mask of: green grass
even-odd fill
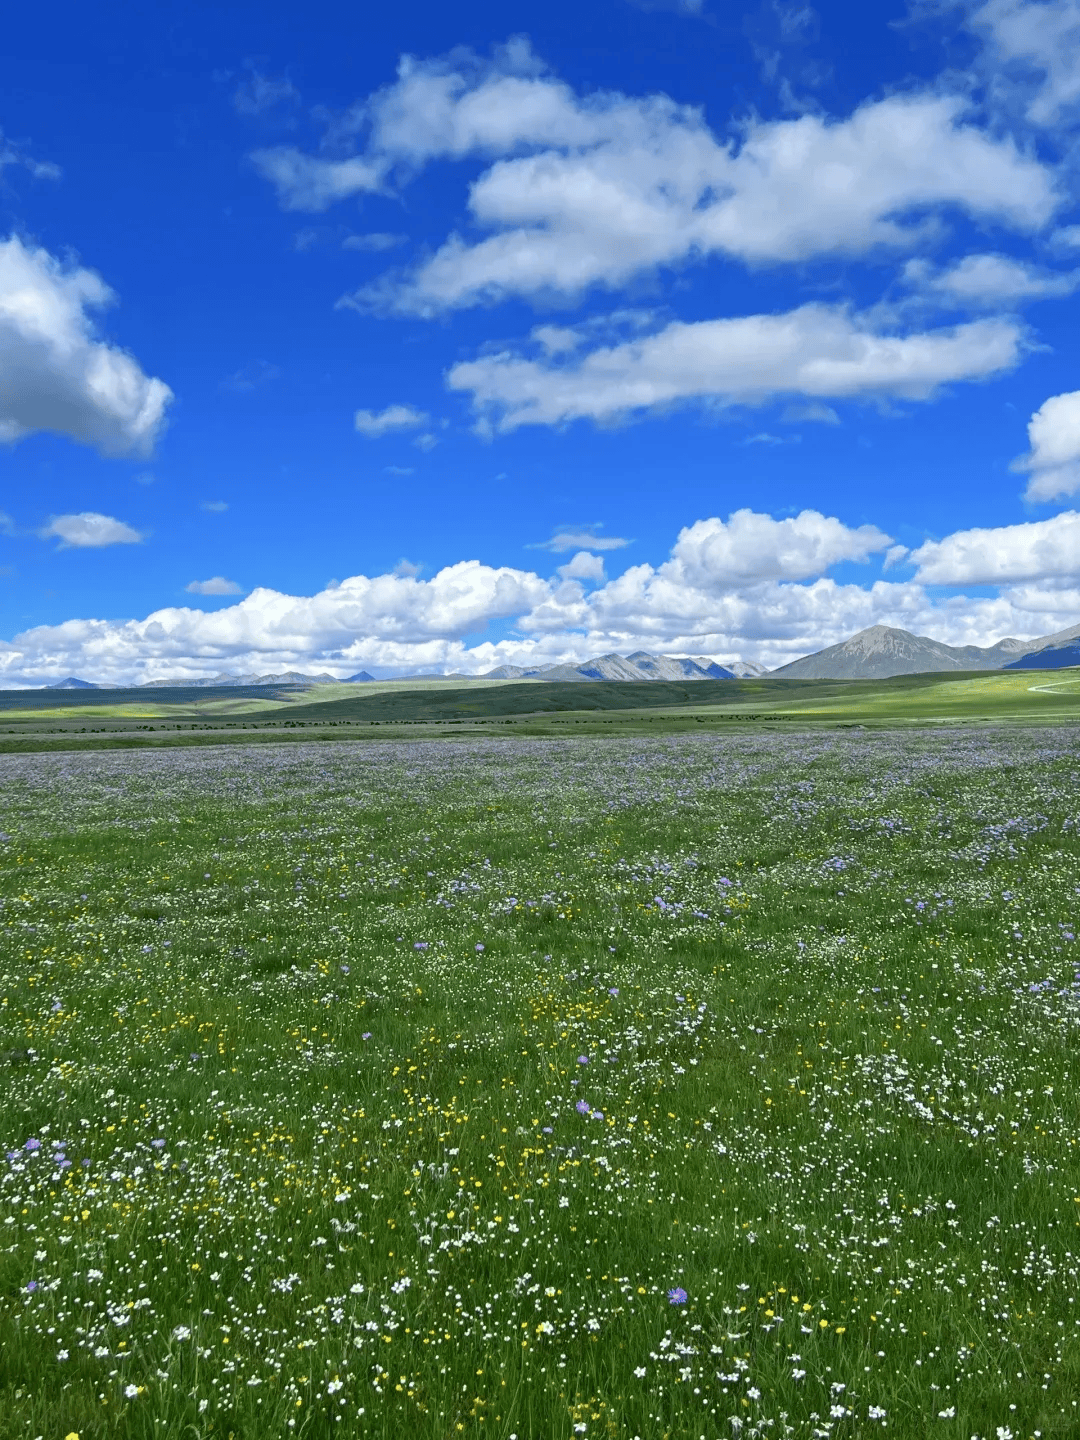
[[[767,731],[556,741],[232,746],[200,751],[7,757],[0,764],[0,1071],[4,1084],[0,1178],[0,1437],[418,1436],[418,1440],[796,1436],[1073,1436],[1080,1432],[1080,1096],[1077,1089],[1080,732],[1073,729]]]
[[[1055,672],[1003,672],[915,675],[876,681],[814,681],[765,678],[745,681],[544,683],[540,682],[390,682],[359,686],[282,687],[278,689],[155,691],[153,702],[133,690],[107,700],[93,692],[57,692],[42,711],[38,692],[0,692],[0,753],[58,749],[148,748],[289,739],[398,738],[413,735],[448,738],[483,735],[650,734],[737,728],[1013,723],[1039,724],[1080,718],[1080,670]]]

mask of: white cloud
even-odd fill
[[[501,432],[528,424],[555,425],[579,418],[607,421],[689,400],[752,405],[788,395],[866,400],[884,397],[928,399],[939,386],[955,381],[985,379],[1014,367],[1022,355],[1023,333],[1012,320],[989,318],[946,329],[905,335],[881,333],[845,309],[810,304],[788,313],[670,324],[656,335],[593,351],[583,358],[557,364],[504,352],[457,364],[447,374],[453,389],[471,392],[475,408]]]
[[[161,380],[147,377],[130,354],[97,338],[88,312],[111,304],[115,297],[98,275],[89,270],[66,266],[42,248],[32,248],[14,235],[0,244],[0,441],[12,442],[38,431],[56,432],[108,454],[149,453],[160,430],[173,392]]]
[[[242,593],[242,587],[232,581],[220,576],[216,576],[207,580],[201,581],[193,580],[184,588],[190,593],[207,596],[237,595]]]
[[[358,292],[354,303],[425,315],[511,295],[575,294],[592,285],[618,286],[641,271],[716,253],[755,263],[793,262],[824,254],[859,255],[880,246],[909,247],[925,235],[927,211],[954,208],[1026,233],[1044,225],[1058,203],[1050,171],[1006,137],[987,134],[968,121],[960,98],[936,93],[897,95],[866,103],[842,120],[806,114],[779,121],[746,120],[737,144],[716,138],[699,110],[660,96],[631,97],[615,91],[579,95],[543,70],[520,41],[487,64],[467,58],[402,63],[397,81],[364,101],[327,136],[330,150],[367,135],[365,152],[335,159],[287,148],[257,153],[255,161],[288,208],[320,210],[339,198],[404,182],[431,161],[477,155],[494,161],[469,188],[469,207],[477,225],[494,233],[474,244],[455,235],[415,271]]]
[[[604,562],[602,556],[579,550],[570,560],[557,568],[557,573],[565,580],[581,580],[596,584],[602,583],[605,578]]]
[[[978,528],[954,533],[943,540],[926,542],[911,554],[910,561],[918,567],[915,579],[928,584],[950,585],[1014,583],[1020,581],[1042,581],[1080,578],[1080,513],[1068,511],[1046,520],[994,528]]]
[[[424,453],[428,453],[437,446],[439,442],[436,436],[429,432],[424,433],[417,437],[412,441],[413,445]]]
[[[527,571],[460,562],[423,581],[405,560],[393,575],[356,576],[306,597],[257,588],[240,601],[210,612],[181,606],[160,610],[140,620],[73,619],[59,625],[37,627],[0,644],[0,681],[27,684],[75,673],[103,682],[124,683],[161,677],[318,667],[345,676],[359,668],[460,670],[474,674],[502,663],[545,663],[642,648],[674,653],[740,656],[774,666],[835,642],[872,623],[895,625],[957,644],[988,643],[1006,634],[1035,636],[1075,625],[1080,606],[1080,582],[1042,561],[1044,573],[1005,584],[995,596],[934,601],[919,578],[900,583],[842,584],[813,572],[844,560],[862,560],[888,541],[872,526],[853,528],[810,511],[781,521],[744,511],[687,526],[662,566],[636,565],[604,584],[596,555],[574,556],[551,582]],[[1018,554],[1024,547],[1008,534],[987,531],[983,551]],[[511,621],[516,630],[498,641],[467,642],[493,620]],[[1019,575],[1026,567],[1016,561],[998,568],[1001,576]],[[1063,528],[1053,553],[1064,556],[1070,541]],[[961,537],[954,548],[960,555],[975,552]],[[946,563],[925,551],[926,566]]]
[[[1040,270],[1006,255],[989,253],[968,255],[945,270],[935,272],[926,261],[912,261],[905,267],[904,278],[910,284],[948,303],[992,308],[1015,302],[1070,294],[1080,283],[1080,272],[1057,273]]]
[[[229,508],[228,503],[220,500],[202,502],[200,508],[206,512],[215,513],[225,513]]]
[[[680,580],[704,591],[739,588],[765,580],[799,580],[821,574],[841,561],[864,562],[891,544],[890,537],[870,524],[851,529],[837,519],[809,509],[779,521],[768,515],[741,508],[724,521],[718,518],[704,519],[681,531],[663,573],[678,574]]]
[[[293,146],[259,150],[253,153],[252,160],[259,173],[277,187],[280,202],[285,209],[317,212],[325,210],[336,201],[360,192],[377,191],[382,188],[380,168],[359,157],[337,161],[305,155]]]
[[[48,523],[38,532],[42,539],[56,538],[61,541],[59,548],[98,548],[119,544],[139,544],[145,537],[139,532],[120,520],[95,512],[83,512],[52,517]]]
[[[378,438],[393,431],[411,429],[429,424],[430,416],[408,405],[394,404],[379,412],[359,408],[355,413],[355,427],[357,431],[369,438]]]
[[[597,536],[587,529],[568,529],[561,529],[548,541],[531,544],[525,548],[547,549],[555,553],[564,553],[570,549],[615,550],[628,546],[632,541],[626,538]]]
[[[1059,496],[1073,494],[1080,490],[1080,390],[1049,397],[1033,415],[1028,426],[1030,453],[1016,461],[1013,468],[1031,473],[1025,498],[1036,501],[1050,500]]]
[[[984,41],[981,69],[985,72],[992,95],[1005,102],[1018,102],[1031,124],[1052,128],[1074,114],[1080,101],[1080,4],[1073,0],[988,0],[968,6],[967,26]]]

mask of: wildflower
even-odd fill
[[[640,1366],[635,1368],[634,1372],[633,1372],[636,1378],[643,1378],[646,1374],[646,1367]]]
[[[372,1039],[372,1032],[363,1032],[362,1036],[361,1038],[366,1041]]]
[[[475,946],[475,950],[477,954],[481,954],[485,951],[485,947],[483,943],[477,943]]]
[[[172,1331],[172,1339],[179,1341],[183,1341],[189,1339],[191,1335],[191,1331],[189,1327],[183,1325],[179,1325]]]
[[[32,1293],[38,1289],[38,1282],[35,1280],[30,1280],[25,1287],[26,1291]]]
[[[868,1407],[868,1419],[885,1419],[887,1415],[887,1410],[880,1406],[872,1405]]]
[[[336,1377],[327,1384],[327,1394],[334,1394],[344,1388],[344,1382]]]
[[[41,1141],[34,1137],[30,1137],[25,1143],[24,1149],[29,1152],[35,1152],[41,1148]]]
[[[577,1064],[584,1066],[590,1063],[588,1055],[579,1055],[577,1058]]]
[[[60,1362],[66,1361],[69,1357],[69,1352],[65,1349],[60,1349],[57,1354],[57,1360]]]
[[[130,1383],[124,1387],[124,1396],[129,1399],[132,1399],[137,1397],[139,1393],[139,1387],[132,1383]]]
[[[577,1101],[575,1108],[578,1113],[584,1115],[589,1114],[591,1107],[584,1099]]]
[[[156,1138],[151,1143],[152,1147],[156,1149],[163,1149],[166,1143],[165,1139],[161,1138]]]
[[[955,1418],[955,1406],[950,1406],[938,1412],[938,1418],[943,1419],[950,1419]]]
[[[612,987],[608,989],[608,995],[612,997],[618,997],[619,993],[618,987]]]
[[[667,1292],[668,1300],[670,1304],[678,1306],[686,1304],[688,1300],[688,1293],[681,1287],[674,1287]]]

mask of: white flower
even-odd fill
[[[410,1287],[412,1282],[410,1277],[405,1276],[394,1283],[390,1288],[393,1294],[400,1294]]]
[[[868,1410],[868,1418],[873,1419],[884,1419],[888,1413],[883,1407],[871,1405]]]
[[[69,1352],[65,1349],[60,1349],[57,1354],[57,1360],[61,1362],[66,1361],[69,1357]]]
[[[175,1327],[172,1333],[172,1339],[179,1341],[183,1341],[189,1339],[191,1335],[191,1331],[189,1327],[182,1325]]]
[[[360,1282],[355,1282],[350,1288],[350,1293],[356,1295],[364,1293],[364,1285]]]
[[[643,1378],[646,1374],[646,1367],[641,1366],[635,1368],[634,1372],[633,1372],[636,1378]]]
[[[132,1399],[138,1396],[139,1392],[139,1387],[132,1383],[130,1383],[124,1387],[124,1396],[129,1399]]]
[[[334,1394],[344,1388],[344,1382],[336,1377],[327,1384],[327,1394]]]
[[[791,1371],[791,1378],[796,1381],[798,1381],[805,1377],[806,1372],[805,1369],[796,1368]]]
[[[954,1406],[950,1406],[938,1412],[938,1418],[943,1419],[950,1419],[955,1418],[956,1411]]]
[[[200,1400],[197,1408],[199,1414],[203,1414],[208,1407],[209,1401],[205,1398]]]
[[[996,1434],[997,1440],[1013,1440],[1013,1433],[1010,1427],[1006,1426],[999,1426],[996,1430]]]
[[[842,1404],[833,1404],[830,1409],[830,1417],[836,1419],[841,1418],[847,1414],[847,1407]]]
[[[755,1401],[760,1398],[761,1391],[756,1387],[752,1386],[746,1391],[748,1398]]]

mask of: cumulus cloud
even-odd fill
[[[670,573],[701,590],[740,588],[765,580],[799,580],[821,574],[840,561],[866,562],[872,554],[885,550],[891,543],[890,537],[871,524],[852,529],[837,519],[809,509],[781,521],[745,508],[733,513],[726,522],[718,518],[704,519],[681,531],[671,554]]]
[[[471,393],[474,405],[488,424],[505,433],[525,425],[554,425],[581,418],[604,422],[694,399],[721,405],[756,405],[784,395],[869,400],[885,397],[927,399],[941,385],[962,380],[984,380],[1016,366],[1022,354],[1024,332],[1010,319],[988,318],[953,327],[912,334],[883,334],[868,320],[839,307],[811,304],[787,313],[685,323],[675,321],[656,334],[560,361],[532,359],[506,351],[455,365],[447,376],[450,387]]]
[[[378,438],[393,431],[417,428],[428,424],[431,417],[409,405],[394,404],[379,412],[362,409],[356,410],[354,422],[356,430],[369,438]]]
[[[42,539],[55,538],[60,540],[60,549],[73,548],[100,548],[118,544],[139,544],[145,537],[139,532],[120,520],[95,512],[82,512],[53,517],[38,533]]]
[[[579,580],[595,584],[603,583],[605,577],[604,562],[602,556],[579,550],[568,562],[558,567],[556,572],[565,580]]]
[[[423,315],[512,295],[576,294],[591,285],[619,286],[642,271],[716,253],[755,263],[795,262],[826,254],[858,255],[879,247],[909,247],[925,235],[927,211],[953,209],[1027,233],[1047,223],[1058,203],[1051,172],[1007,137],[984,132],[969,121],[961,98],[935,93],[897,95],[866,103],[842,119],[806,114],[780,121],[746,120],[737,141],[717,138],[698,109],[658,96],[635,97],[612,91],[582,95],[544,71],[521,41],[486,63],[460,55],[433,61],[402,60],[397,81],[369,97],[327,133],[328,150],[363,141],[362,153],[305,155],[294,147],[259,151],[254,161],[288,209],[322,210],[337,199],[405,182],[433,160],[480,156],[493,162],[469,187],[469,208],[476,225],[493,233],[475,243],[454,234],[418,268],[357,293],[354,303]]]
[[[1028,472],[1030,477],[1026,492],[1026,499],[1037,501],[1050,500],[1060,496],[1073,494],[1080,490],[1080,390],[1049,397],[1033,415],[1028,426],[1030,452],[1014,462],[1014,469]]]
[[[202,581],[194,580],[189,582],[185,588],[187,592],[205,596],[216,596],[235,595],[243,593],[241,586],[221,576],[217,576]]]
[[[964,4],[967,27],[981,39],[983,48],[979,63],[993,97],[1020,109],[1031,124],[1050,129],[1075,116],[1080,102],[1080,3],[1076,0],[979,0]]]
[[[1080,282],[1080,272],[1058,273],[1042,270],[1003,254],[985,253],[969,255],[943,270],[935,271],[926,261],[912,261],[905,268],[904,276],[908,283],[944,302],[956,305],[992,308],[1035,299],[1063,296],[1072,293]]]
[[[58,433],[108,454],[149,453],[161,428],[172,393],[164,381],[146,376],[132,356],[97,337],[89,312],[110,305],[116,297],[93,271],[63,264],[43,248],[33,248],[14,235],[0,244],[0,440],[10,443],[40,430]]]
[[[926,542],[911,554],[910,561],[917,566],[916,579],[925,583],[951,586],[969,584],[1002,584],[1020,581],[1080,579],[1080,513],[1068,511],[1046,520],[994,528],[978,528],[954,533],[943,540]]]
[[[344,676],[360,668],[457,670],[476,674],[503,663],[535,664],[583,659],[599,653],[639,649],[748,658],[774,667],[877,623],[896,625],[955,644],[988,643],[1006,634],[1037,636],[1073,625],[1080,606],[1080,580],[1063,572],[1060,557],[1077,550],[1066,521],[1036,565],[1014,557],[1039,545],[1017,540],[1014,527],[939,542],[917,558],[925,573],[906,582],[840,583],[820,572],[839,561],[864,561],[889,542],[874,526],[852,527],[812,511],[783,520],[740,510],[725,521],[714,517],[684,528],[662,565],[640,564],[605,582],[599,555],[578,552],[548,581],[532,572],[465,561],[420,580],[418,566],[402,560],[392,574],[333,582],[313,596],[294,596],[263,588],[213,612],[175,606],[136,620],[73,619],[56,626],[39,626],[0,644],[0,682],[30,684],[76,672],[106,683],[316,666]],[[965,557],[981,552],[1014,556],[993,573],[1004,581],[997,595],[934,600],[925,587],[930,576],[988,575]],[[508,633],[496,641],[475,638],[493,621],[512,622]],[[223,576],[189,586],[193,593],[222,595]]]

